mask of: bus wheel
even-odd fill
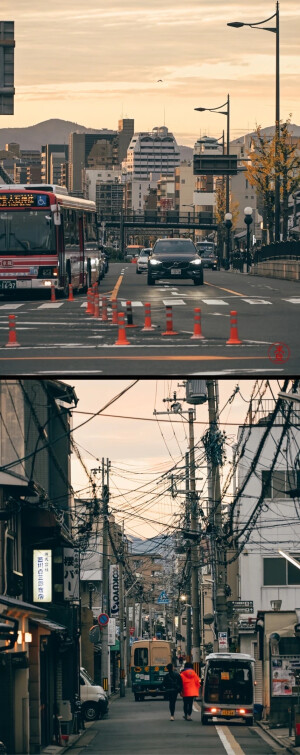
[[[139,695],[135,693],[134,695],[135,701],[139,701],[140,700],[140,696]]]
[[[202,715],[201,720],[202,725],[207,725],[208,723],[208,717],[206,715]]]
[[[66,265],[66,271],[64,283],[64,286],[61,293],[63,298],[68,298],[69,294],[69,284],[71,281],[71,268],[69,260]]]

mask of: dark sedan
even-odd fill
[[[166,238],[157,240],[149,257],[148,266],[148,285],[155,285],[155,281],[159,279],[169,279],[176,280],[189,279],[193,280],[195,285],[203,285],[203,271],[202,262],[194,244],[190,239]]]

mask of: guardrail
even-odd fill
[[[251,271],[252,275],[262,276],[283,279],[299,281],[300,279],[300,259],[290,259],[279,258],[275,259],[271,259],[258,262],[252,266]]]

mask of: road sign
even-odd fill
[[[228,650],[228,641],[227,632],[219,632],[218,635],[218,640],[219,652],[227,652]]]
[[[98,617],[98,623],[100,627],[101,628],[105,627],[108,623],[109,622],[109,618],[108,614],[104,613],[101,613]]]
[[[165,591],[162,591],[159,596],[157,600],[157,603],[160,604],[165,604],[165,605],[169,604],[169,599]]]
[[[232,608],[233,611],[240,613],[247,613],[252,614],[254,611],[253,601],[246,601],[238,600],[236,601],[231,601],[230,604]]]
[[[195,154],[193,160],[193,171],[194,175],[237,175],[237,155],[225,155],[221,154],[215,155],[204,155]]]

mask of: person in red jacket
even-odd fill
[[[183,684],[182,693],[184,709],[184,716],[185,720],[192,720],[191,715],[194,697],[197,697],[199,693],[200,683],[200,679],[193,669],[192,663],[186,662],[184,668],[185,669],[181,672],[182,686]]]

